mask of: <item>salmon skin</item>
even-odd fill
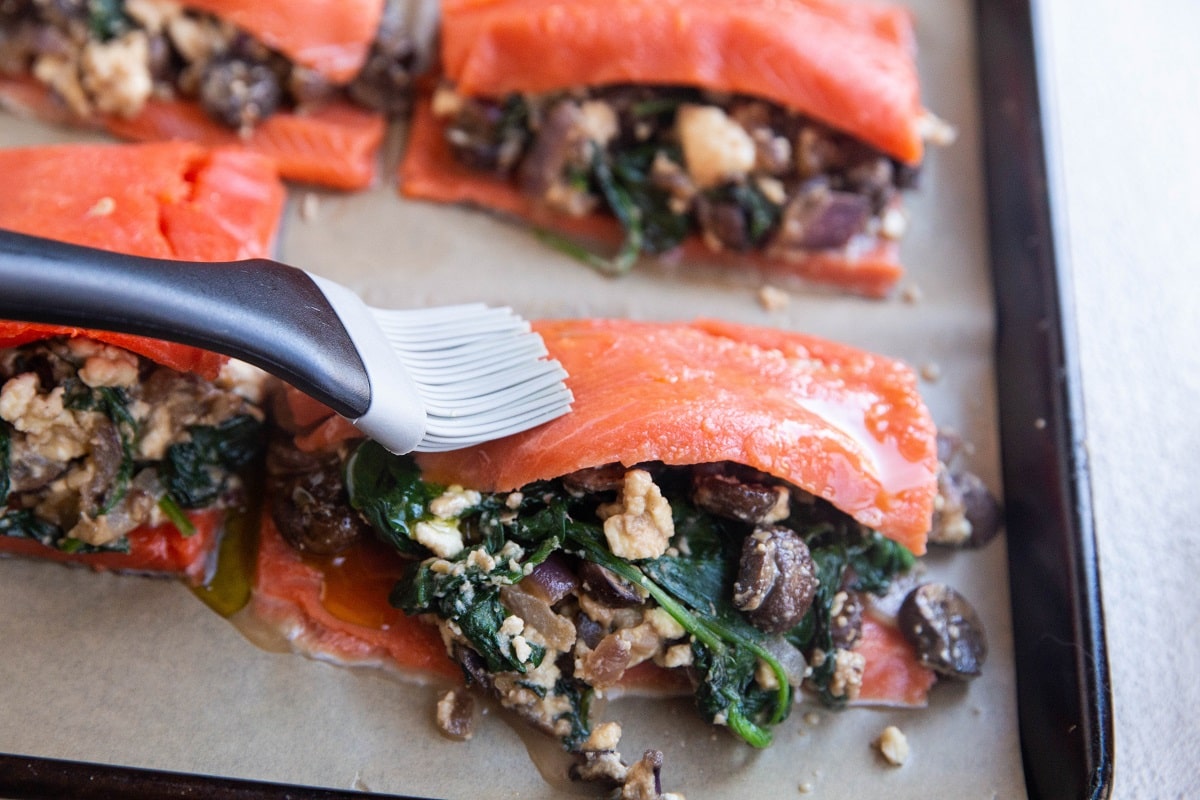
[[[299,2],[244,3],[225,0],[198,0],[156,10],[146,5],[133,10],[119,4],[93,11],[92,28],[100,24],[96,14],[115,14],[110,31],[82,43],[60,32],[76,49],[65,54],[43,53],[38,43],[50,37],[25,32],[51,23],[31,10],[27,18],[10,20],[15,58],[25,57],[28,71],[0,74],[0,104],[16,112],[57,123],[90,126],[134,142],[185,139],[209,146],[240,146],[274,158],[284,178],[339,189],[360,189],[376,179],[376,157],[387,125],[376,84],[355,93],[348,88],[366,71],[401,96],[414,55],[410,45],[399,47],[403,21],[395,14],[388,18],[393,60],[385,68],[376,49],[384,20],[384,0],[303,0]],[[145,40],[156,44],[195,73],[191,83],[145,56]],[[122,71],[119,78],[94,79],[91,59],[119,59]],[[237,92],[224,93],[213,86],[240,82],[249,100],[242,103]],[[230,70],[226,77],[208,77],[209,68]],[[402,106],[396,99],[386,100],[389,114]]]
[[[141,256],[220,261],[271,255],[286,194],[270,159],[239,149],[210,150],[191,143],[168,142],[136,145],[61,145],[0,150],[0,169],[12,182],[0,199],[0,228]],[[41,488],[16,484],[18,448],[14,443],[18,432],[37,437],[37,428],[10,404],[0,425],[0,485],[6,505],[0,517],[0,552],[115,570],[174,574],[194,584],[202,583],[212,568],[226,510],[204,499],[175,509],[176,516],[155,517],[122,535],[126,546],[117,549],[50,546],[41,541],[46,529],[14,521],[30,511],[18,504]],[[80,341],[103,342],[140,355],[179,374],[175,387],[197,386],[197,398],[209,396],[197,381],[217,380],[228,358],[195,348],[131,335],[0,320],[0,349],[7,357],[18,348],[61,337]],[[141,447],[119,410],[109,405],[123,448]],[[98,456],[86,449],[64,467]],[[106,396],[119,405],[125,389],[115,388]],[[112,505],[129,495],[114,496],[115,489],[104,489]],[[132,464],[126,477],[114,476],[114,487],[133,477]],[[24,370],[18,365],[10,370],[15,384]],[[243,430],[252,432],[257,424],[246,416]],[[13,400],[5,383],[2,396]],[[56,403],[50,391],[45,402]],[[35,442],[24,449],[42,447]]]
[[[900,192],[913,186],[927,137],[948,142],[951,131],[923,109],[920,96],[911,16],[898,6],[806,0],[741,0],[729,3],[688,0],[561,3],[550,0],[454,0],[443,4],[439,83],[419,100],[400,174],[401,191],[411,198],[479,206],[533,224],[552,245],[607,274],[622,274],[642,256],[711,261],[771,277],[794,277],[873,297],[886,296],[903,273],[897,241],[907,229]]]

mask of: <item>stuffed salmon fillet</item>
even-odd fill
[[[552,356],[566,367],[575,401],[571,414],[526,433],[461,451],[405,457],[391,455],[297,392],[286,393],[277,419],[285,433],[269,447],[268,466],[273,521],[266,525],[254,592],[256,612],[283,628],[297,649],[345,663],[379,663],[446,677],[451,659],[475,686],[577,754],[576,778],[621,783],[638,772],[615,756],[614,729],[588,718],[593,694],[635,690],[693,693],[700,715],[756,746],[766,746],[803,686],[831,704],[922,705],[939,675],[963,678],[977,674],[987,649],[978,620],[956,593],[956,666],[940,663],[910,634],[918,626],[909,596],[932,585],[916,583],[917,554],[950,523],[952,503],[943,488],[946,457],[911,370],[891,359],[809,336],[721,322],[657,323],[616,320],[551,320],[534,323]],[[452,735],[464,725],[460,689],[439,704],[439,724]],[[441,635],[420,632],[432,620]]]
[[[0,10],[0,102],[14,110],[51,121],[91,125],[130,140],[186,139],[209,146],[241,146],[274,157],[284,178],[338,188],[363,188],[374,180],[376,155],[386,129],[386,117],[406,112],[415,50],[398,2],[374,0],[249,3],[214,0],[174,3],[151,0],[122,0],[118,2],[66,4],[18,3]]]
[[[241,481],[235,473],[261,451],[260,377],[222,356],[190,347],[129,335],[20,322],[0,323],[0,552],[126,571],[176,574],[195,584],[204,580],[218,542],[226,509],[239,501]],[[12,181],[0,201],[0,228],[143,256],[219,261],[271,255],[285,194],[271,160],[242,150],[210,150],[182,142],[136,145],[36,147],[0,150],[0,170]]]
[[[906,225],[899,191],[912,185],[928,138],[943,140],[951,133],[921,106],[910,15],[899,7],[822,0],[649,1],[454,0],[443,3],[440,82],[416,108],[408,150],[401,166],[401,191],[413,198],[478,205],[531,221],[560,247],[609,272],[625,271],[640,255],[717,254],[717,259],[796,275],[872,296],[885,295],[901,275],[897,243]],[[606,255],[592,246],[607,241]]]

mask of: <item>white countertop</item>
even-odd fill
[[[1200,797],[1200,765],[1195,757],[1200,703],[1200,607],[1194,600],[1200,564],[1200,326],[1200,238],[1193,232],[1200,223],[1200,47],[1200,4],[1192,0],[1155,0],[1137,4],[1114,0],[1046,0],[1041,3],[1045,76],[1051,115],[1056,118],[1062,220],[1074,287],[1093,495],[1115,712],[1114,797]]]

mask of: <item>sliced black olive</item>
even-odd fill
[[[999,503],[977,476],[969,472],[944,469],[939,474],[938,486],[941,506],[935,510],[929,541],[935,544],[968,547],[980,547],[995,538],[1001,527],[1001,509]]]
[[[273,69],[265,64],[246,61],[234,58],[220,58],[207,64],[201,79],[199,101],[208,114],[231,128],[241,128],[254,125],[274,113],[282,102],[282,92],[279,77]]]
[[[774,244],[782,249],[821,249],[842,247],[857,233],[862,230],[871,214],[871,203],[868,198],[855,193],[831,189],[822,179],[816,179],[805,184],[785,206]]]
[[[470,168],[505,176],[513,169],[526,145],[528,136],[522,125],[516,123],[515,116],[501,104],[470,98],[462,98],[459,112],[447,127],[446,138],[456,159]]]
[[[475,716],[475,700],[473,695],[465,690],[459,689],[447,692],[437,704],[437,721],[439,730],[448,738],[459,741],[464,741],[470,739],[474,730]]]
[[[616,491],[622,488],[626,471],[625,467],[619,464],[614,463],[606,465],[579,470],[563,477],[562,481],[565,489],[569,492],[576,495],[585,495]]]
[[[341,472],[340,463],[334,454],[322,459],[303,453],[288,445],[272,442],[268,452],[268,484],[272,500],[272,518],[283,537],[296,549],[319,554],[332,554],[342,551],[369,534],[369,525],[350,507]]]
[[[990,541],[999,533],[1002,523],[1002,508],[980,478],[963,467],[962,460],[969,447],[960,437],[952,433],[938,433],[938,454],[940,465],[938,477],[939,502],[928,539],[934,544],[964,547],[979,547]]]
[[[550,200],[559,194],[568,194],[571,190],[566,181],[569,168],[586,165],[588,158],[588,137],[584,112],[581,105],[571,100],[561,100],[550,107],[543,118],[526,156],[520,165],[518,177],[522,192],[533,197]]]
[[[743,209],[733,200],[713,198],[707,195],[699,195],[696,201],[696,209],[697,221],[703,230],[722,244],[727,249],[735,251],[746,251],[751,245],[751,238]]]
[[[750,523],[773,521],[765,519],[779,506],[782,492],[786,495],[786,490],[766,484],[742,480],[731,475],[695,472],[693,482],[692,500],[700,508],[713,514]]]
[[[962,679],[978,677],[987,656],[986,635],[981,621],[972,605],[953,588],[941,583],[926,583],[912,590],[901,605],[897,618],[900,629],[908,641],[916,648],[918,659],[922,664],[943,676]]]
[[[407,112],[411,101],[411,82],[416,59],[415,44],[407,32],[400,5],[396,2],[387,2],[385,6],[378,31],[364,66],[348,87],[349,94],[358,104],[391,116],[397,116]]]
[[[630,582],[602,566],[585,560],[578,570],[581,590],[602,604],[611,608],[626,608],[641,604],[643,599]]]
[[[744,540],[733,598],[734,605],[743,612],[754,626],[768,633],[782,633],[797,625],[810,608],[818,582],[815,566],[807,546],[795,532],[779,526],[758,528]]]
[[[120,435],[116,427],[110,420],[103,419],[93,433],[91,457],[94,469],[91,479],[80,489],[81,507],[84,513],[91,515],[98,511],[112,485],[122,463],[124,452]]]

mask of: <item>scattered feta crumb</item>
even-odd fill
[[[1047,423],[1044,418],[1038,417],[1040,418],[1035,419],[1034,424],[1035,429],[1042,430],[1046,428]]]
[[[908,219],[904,212],[898,208],[888,208],[884,212],[881,218],[880,232],[885,238],[896,240],[903,238],[908,228]]]
[[[920,373],[922,378],[928,382],[934,383],[940,380],[941,376],[940,366],[935,362],[927,362],[920,367]]]
[[[758,292],[758,301],[763,308],[768,311],[779,311],[784,309],[790,304],[790,295],[785,291],[773,286],[767,285],[760,288]]]
[[[320,200],[317,194],[313,192],[308,192],[302,198],[299,211],[300,218],[305,222],[313,222],[318,218]]]
[[[458,485],[452,485],[439,496],[431,501],[428,507],[430,512],[440,519],[451,519],[460,516],[464,511],[480,502],[482,497],[478,491],[465,489]]]
[[[648,472],[636,469],[627,471],[619,499],[610,507],[602,507],[601,512],[609,514],[604,520],[603,530],[610,549],[617,557],[633,560],[663,556],[674,531],[671,507]]]
[[[911,304],[919,303],[923,298],[923,293],[919,286],[916,285],[907,286],[902,290],[901,297],[904,302]]]
[[[522,618],[515,615],[510,615],[503,620],[499,630],[500,633],[508,636],[514,636],[523,632],[524,628],[524,622]]]
[[[602,723],[595,728],[584,743],[581,749],[585,751],[611,751],[616,749],[622,734],[622,729],[619,723],[610,721]]]
[[[926,110],[919,119],[918,124],[919,130],[923,139],[936,146],[947,146],[953,143],[957,138],[957,129],[949,123]]]
[[[523,663],[527,662],[532,654],[532,648],[523,635],[512,636],[511,645],[513,654],[517,661]]]
[[[820,715],[814,711],[810,711],[805,714],[803,718],[807,724],[814,726],[820,723],[821,719]]]
[[[464,546],[462,535],[455,520],[420,521],[414,527],[414,538],[421,544],[443,559],[451,558],[461,552]]]
[[[729,180],[736,180],[747,174],[754,166],[756,150],[753,140],[744,128],[717,106],[682,104],[677,114],[677,128],[688,173],[698,188],[707,189]]]
[[[669,647],[658,662],[663,667],[670,669],[688,666],[693,663],[694,655],[691,645],[687,643],[680,643]]]
[[[644,616],[645,620],[649,622],[656,633],[664,640],[675,640],[683,637],[686,632],[682,625],[664,609],[660,607],[656,607],[647,611]]]
[[[887,726],[876,741],[875,745],[884,758],[893,766],[902,766],[906,761],[909,755],[909,747],[906,737],[900,729],[895,726]]]

